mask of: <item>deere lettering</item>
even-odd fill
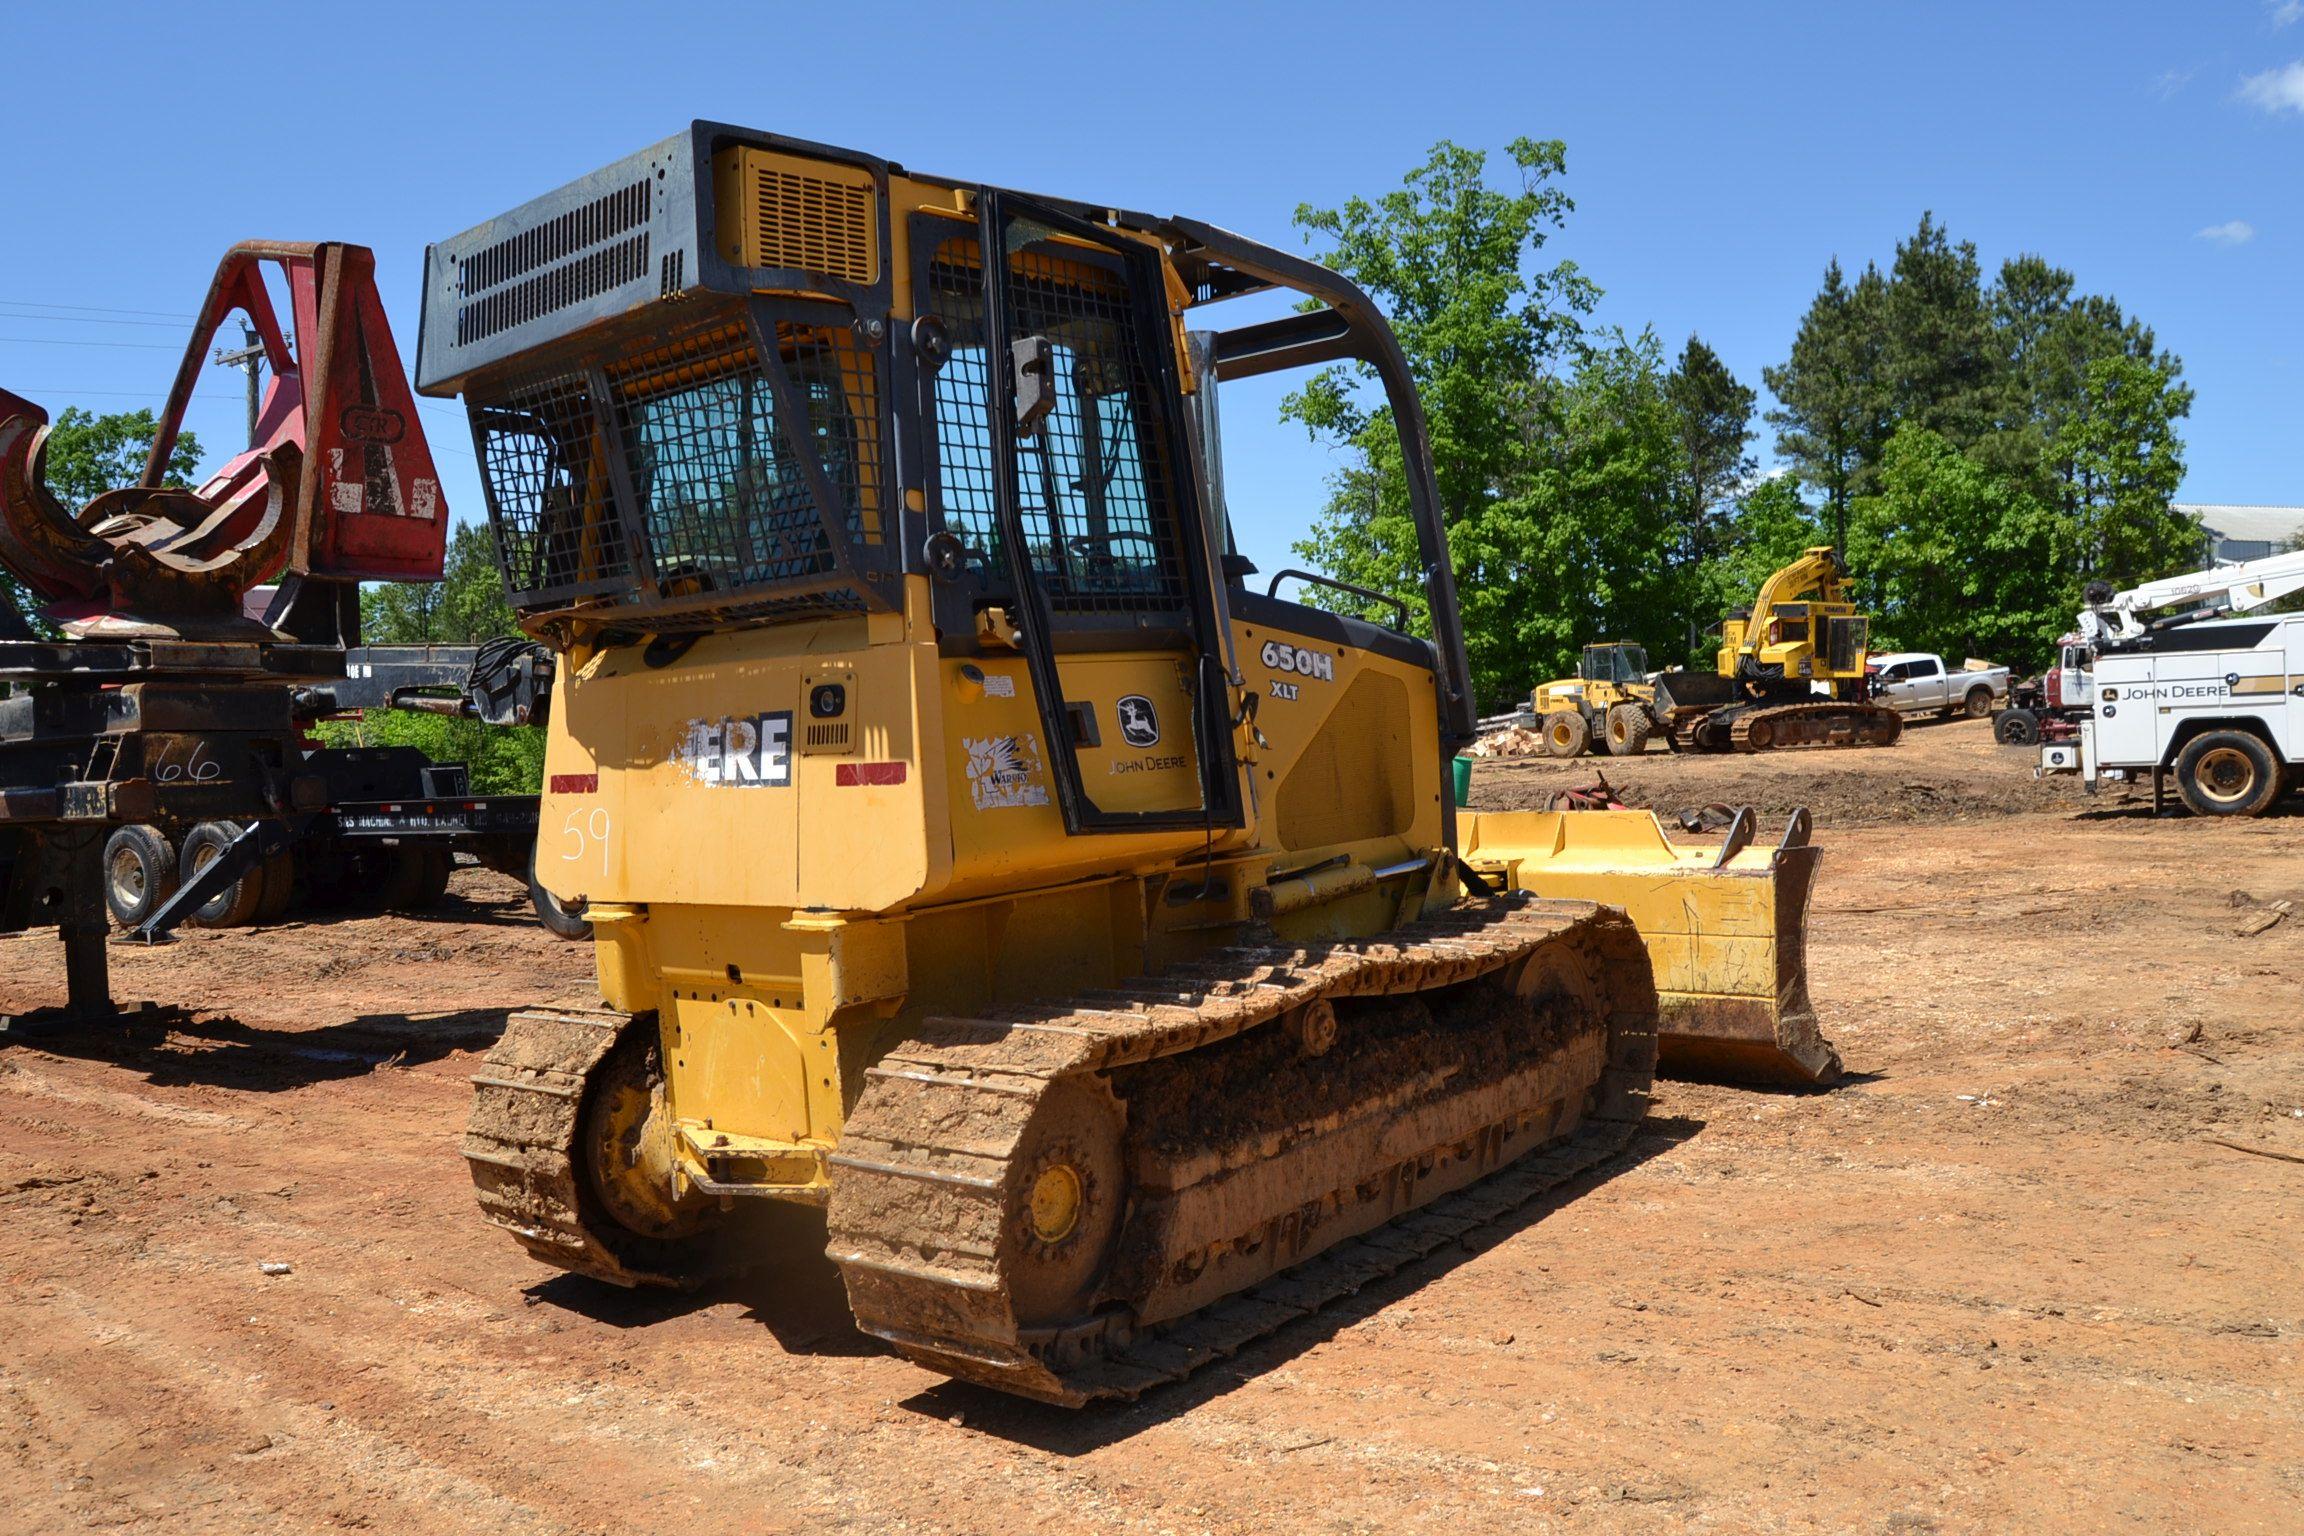
[[[1267,641],[1260,650],[1263,664],[1276,671],[1295,674],[1323,681],[1334,681],[1333,658],[1327,653],[1290,645],[1280,641]]]
[[[2130,700],[2155,699],[2224,699],[2230,697],[2233,689],[2223,682],[2195,684],[2165,684],[2129,687],[2123,696]]]
[[[792,713],[777,710],[744,717],[693,720],[687,724],[673,756],[693,781],[704,785],[747,787],[788,787],[792,779],[789,747]]]

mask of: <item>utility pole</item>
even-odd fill
[[[241,349],[227,351],[220,348],[214,354],[213,362],[218,366],[242,368],[246,376],[246,411],[248,448],[256,447],[260,400],[260,375],[265,353],[251,324],[243,321],[241,325],[244,343]]]

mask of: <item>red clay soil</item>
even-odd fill
[[[2296,1530],[2303,1499],[2304,912],[2246,938],[2247,914],[2304,893],[2304,816],[2238,824],[2152,820],[2043,789],[1967,726],[1912,733],[1913,747],[1764,762],[1652,758],[1625,772],[1662,805],[1746,783],[1756,802],[1895,805],[1838,779],[1923,783],[1994,804],[1931,819],[1827,814],[1812,952],[1816,999],[1857,1078],[1833,1092],[1787,1094],[1668,1083],[1633,1154],[1549,1204],[1141,1404],[1073,1415],[942,1383],[856,1334],[808,1213],[771,1222],[750,1278],[691,1298],[630,1295],[547,1274],[477,1219],[457,1147],[472,1072],[508,1007],[588,995],[589,953],[537,931],[509,883],[467,872],[443,913],[192,936],[169,948],[115,950],[120,994],[198,1003],[192,1024],[0,1047],[0,1531],[304,1532],[1111,1532]],[[59,996],[59,946],[35,934],[0,941],[0,1006]],[[1590,765],[1484,765],[1474,801],[1494,804]]]

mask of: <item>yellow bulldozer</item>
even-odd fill
[[[1577,679],[1554,680],[1532,690],[1531,703],[1546,754],[1573,759],[1602,742],[1613,755],[1638,755],[1659,735],[1675,749],[1725,753],[1810,745],[1867,746],[1894,744],[1901,732],[1901,715],[1890,706],[1872,701],[1867,669],[1869,617],[1858,612],[1848,593],[1845,567],[1831,546],[1815,546],[1763,582],[1753,602],[1722,620],[1714,671],[1647,673],[1645,649],[1620,642],[1585,647]]]
[[[1800,940],[1817,851],[1800,816],[1768,847],[1745,816],[1720,848],[1675,848],[1646,813],[1468,815],[1453,804],[1447,767],[1475,720],[1423,417],[1400,349],[1367,296],[1331,271],[1213,227],[923,175],[866,155],[725,125],[704,123],[428,250],[418,386],[465,399],[509,593],[525,628],[556,651],[538,878],[593,924],[602,1006],[515,1013],[478,1078],[465,1149],[484,1214],[545,1262],[617,1284],[689,1284],[732,1262],[730,1215],[754,1200],[818,1206],[858,1325],[933,1370],[1059,1404],[1134,1394],[1187,1373],[1612,1155],[1639,1127],[1657,1057],[1808,1082],[1838,1069],[1807,1005]],[[1367,364],[1397,423],[1426,576],[1430,637],[1255,590],[1230,541],[1217,443],[1219,381],[1349,361]],[[1208,330],[1199,312],[1256,293],[1271,317]]]

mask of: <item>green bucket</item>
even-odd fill
[[[1458,755],[1453,758],[1451,764],[1451,782],[1453,803],[1459,807],[1465,806],[1468,800],[1473,760],[1470,756]]]

